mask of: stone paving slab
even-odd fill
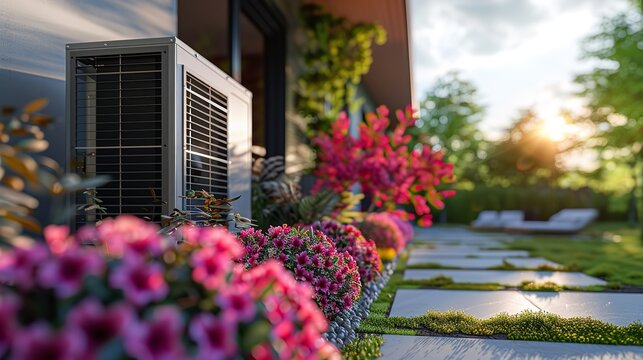
[[[624,326],[636,321],[643,322],[643,294],[637,293],[608,293],[586,292],[524,292],[525,297],[536,306],[542,310],[558,314],[565,317],[584,317],[589,316],[593,318],[614,324]]]
[[[529,255],[528,251],[516,250],[482,250],[479,248],[463,248],[444,247],[436,249],[413,249],[411,253],[415,255],[419,255],[425,257],[502,257],[528,257]]]
[[[555,268],[560,266],[560,265],[543,258],[509,258],[511,257],[499,258],[488,257],[482,258],[452,257],[437,257],[430,255],[416,254],[412,252],[407,263],[409,265],[414,265],[426,263],[433,263],[448,267],[454,267],[466,269],[486,269],[492,267],[503,265],[503,260],[508,262],[517,267],[524,268],[537,268],[540,266],[546,265]]]
[[[389,316],[400,316],[409,317],[421,315],[429,310],[446,311],[454,309],[463,311],[479,318],[488,318],[501,312],[506,312],[510,314],[516,314],[526,310],[536,311],[540,310],[517,291],[491,291],[410,289],[401,289],[397,291]]]
[[[643,360],[643,347],[637,346],[623,346],[592,344],[560,343],[467,338],[418,336],[384,335],[384,344],[381,349],[382,355],[381,359],[390,360],[402,359],[409,360],[431,359],[440,360],[456,359],[461,360],[503,360],[507,359],[532,360],[550,359],[555,360],[571,359],[594,360]]]
[[[533,281],[538,283],[553,282],[559,285],[574,286],[606,285],[605,281],[582,273],[574,272],[525,271],[484,270],[460,270],[438,269],[407,269],[404,274],[404,279],[411,280],[416,280],[429,279],[438,276],[446,276],[451,278],[458,283],[496,283],[511,286],[518,286],[524,281]]]
[[[595,319],[622,326],[638,321],[643,323],[643,294],[621,293],[563,292],[489,291],[456,290],[408,289],[399,289],[396,294],[391,310],[390,316],[402,316],[409,317],[423,314],[429,310],[445,311],[450,310],[461,310],[479,318],[488,318],[502,312],[513,314],[526,310],[551,312],[563,317],[589,316]]]

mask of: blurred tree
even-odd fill
[[[596,137],[602,141],[597,142],[597,147],[604,157],[615,159],[619,158],[630,166],[635,185],[631,188],[630,219],[636,221],[636,192],[637,184],[643,194],[643,160],[642,156],[643,140],[643,108],[640,104],[643,100],[643,52],[641,48],[643,41],[643,24],[641,3],[637,3],[633,11],[618,14],[604,19],[599,31],[584,42],[584,57],[597,63],[592,71],[577,76],[576,82],[582,86],[581,95],[586,97],[589,110],[588,119],[596,125]],[[641,236],[643,241],[643,230]]]
[[[453,71],[439,78],[433,86],[427,92],[424,99],[420,104],[420,117],[412,134],[414,144],[430,144],[434,149],[443,148],[447,161],[456,164],[455,169],[456,176],[461,180],[479,181],[480,160],[486,156],[483,136],[478,126],[483,117],[484,109],[477,98],[477,90],[474,84],[461,78],[457,72]]]
[[[520,116],[507,131],[503,138],[491,146],[486,163],[489,167],[489,175],[488,182],[506,185],[526,185],[538,183],[546,183],[553,185],[562,172],[557,161],[561,151],[559,143],[553,140],[543,132],[543,121],[531,109],[523,111]]]

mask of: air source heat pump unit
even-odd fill
[[[96,197],[102,200],[108,216],[131,214],[159,221],[161,215],[170,213],[174,208],[187,209],[198,204],[181,197],[187,190],[204,191],[223,197],[242,197],[233,203],[235,211],[250,217],[251,185],[251,93],[176,37],[69,44],[67,48],[67,122],[69,139],[68,168],[83,177],[108,176],[110,181],[96,189]],[[75,225],[97,221],[98,213],[83,210],[76,213]],[[91,196],[80,194],[75,197],[76,205],[92,202]]]

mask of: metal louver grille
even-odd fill
[[[185,78],[185,180],[186,190],[200,191],[204,190],[219,197],[228,197],[228,142],[227,123],[228,115],[227,98],[210,86],[187,72]],[[186,204],[187,210],[195,211],[195,206],[201,204],[188,199]]]
[[[162,146],[163,68],[164,58],[160,52],[78,57],[74,58],[75,74],[75,165],[77,172],[84,176],[107,175],[111,181],[97,189],[97,197],[102,200],[107,213],[101,216],[113,216],[126,213],[149,218],[158,222],[162,211],[161,195],[163,172]],[[80,210],[75,220],[79,224],[95,221],[100,214]],[[83,195],[78,195],[76,204],[86,204],[89,200]]]

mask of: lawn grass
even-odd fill
[[[379,358],[381,355],[380,349],[384,342],[383,337],[378,334],[362,334],[354,340],[346,345],[341,351],[343,358],[347,360],[371,360]]]
[[[578,237],[562,236],[536,236],[530,239],[515,241],[507,244],[507,249],[516,250],[528,250],[532,256],[543,257],[563,265],[566,270],[580,271],[592,276],[607,280],[611,288],[619,285],[643,287],[643,245],[640,239],[640,228],[636,227],[632,228],[623,223],[600,223],[591,227]]]
[[[619,326],[586,317],[564,318],[550,313],[525,311],[514,315],[500,314],[487,319],[479,319],[460,311],[447,311],[443,312],[429,311],[422,315],[408,318],[404,317],[368,317],[361,327],[375,333],[387,333],[392,330],[396,332],[403,330],[410,331],[414,330],[418,334],[426,333],[455,334],[461,334],[483,336],[504,336],[508,339],[517,340],[563,342],[628,345],[643,345],[643,325],[639,323],[634,323],[627,326]]]
[[[370,315],[364,319],[357,330],[362,333],[407,335],[438,334],[461,334],[479,336],[505,337],[509,339],[522,340],[632,345],[643,345],[643,324],[635,323],[625,326],[618,326],[588,318],[563,318],[559,316],[542,312],[524,312],[516,315],[500,314],[489,319],[479,319],[460,311],[448,311],[444,312],[430,311],[420,316],[407,318],[406,317],[388,317],[397,288],[418,288],[429,286],[445,289],[485,289],[485,287],[504,287],[498,284],[459,284],[444,276],[423,280],[403,280],[403,274],[408,257],[408,251],[400,256],[395,272],[376,300],[372,303]],[[547,284],[537,285],[525,283],[520,286],[530,290],[553,291],[561,288],[555,284]]]

